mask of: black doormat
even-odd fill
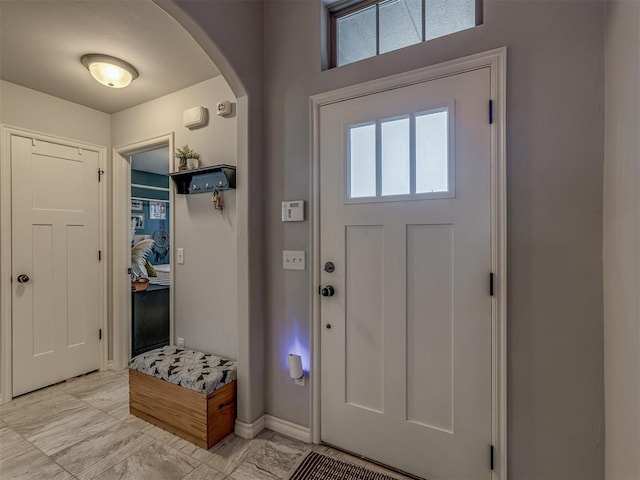
[[[369,470],[363,467],[352,464],[344,461],[338,460],[313,452],[311,452],[298,467],[289,480],[397,480],[392,477]]]

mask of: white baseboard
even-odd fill
[[[297,440],[307,443],[312,443],[311,433],[309,428],[284,420],[280,418],[265,414],[251,424],[246,423],[236,420],[235,429],[235,433],[239,436],[246,439],[254,438],[265,428]]]
[[[270,415],[264,415],[265,421],[265,428],[300,441],[307,443],[312,443],[311,433],[309,428]]]
[[[236,420],[235,427],[235,434],[243,438],[247,439],[251,439],[256,437],[265,427],[265,417],[264,415],[252,423],[246,423]]]

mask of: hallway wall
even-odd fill
[[[175,219],[175,248],[185,248],[185,265],[178,265],[174,260],[172,267],[175,271],[175,337],[184,337],[186,347],[237,359],[237,267],[236,190],[229,190],[223,193],[225,208],[223,216],[213,208],[210,194],[183,195],[176,194],[172,212]],[[113,114],[111,124],[113,145],[117,147],[156,136],[174,130],[176,149],[187,144],[199,153],[202,166],[221,163],[236,164],[237,139],[237,122],[235,116],[221,117],[215,114],[217,102],[227,100],[235,102],[235,98],[224,78],[219,76],[132,108]],[[209,109],[209,124],[201,128],[190,130],[182,125],[182,114],[185,109],[201,105]]]

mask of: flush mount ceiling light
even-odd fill
[[[138,72],[132,65],[118,58],[101,54],[88,54],[81,57],[81,62],[89,71],[95,80],[104,85],[111,88],[123,88],[129,85],[132,81],[138,77]]]

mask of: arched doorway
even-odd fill
[[[261,201],[262,188],[259,179],[262,172],[258,156],[261,149],[262,74],[262,6],[260,2],[179,2],[172,0],[153,0],[156,4],[177,21],[195,40],[219,69],[237,98],[236,112],[237,116],[237,245],[238,397],[238,421],[247,424],[253,424],[264,412],[264,381],[263,366],[264,350],[262,316],[262,253],[260,234],[262,222]],[[255,28],[245,28],[253,22]]]

